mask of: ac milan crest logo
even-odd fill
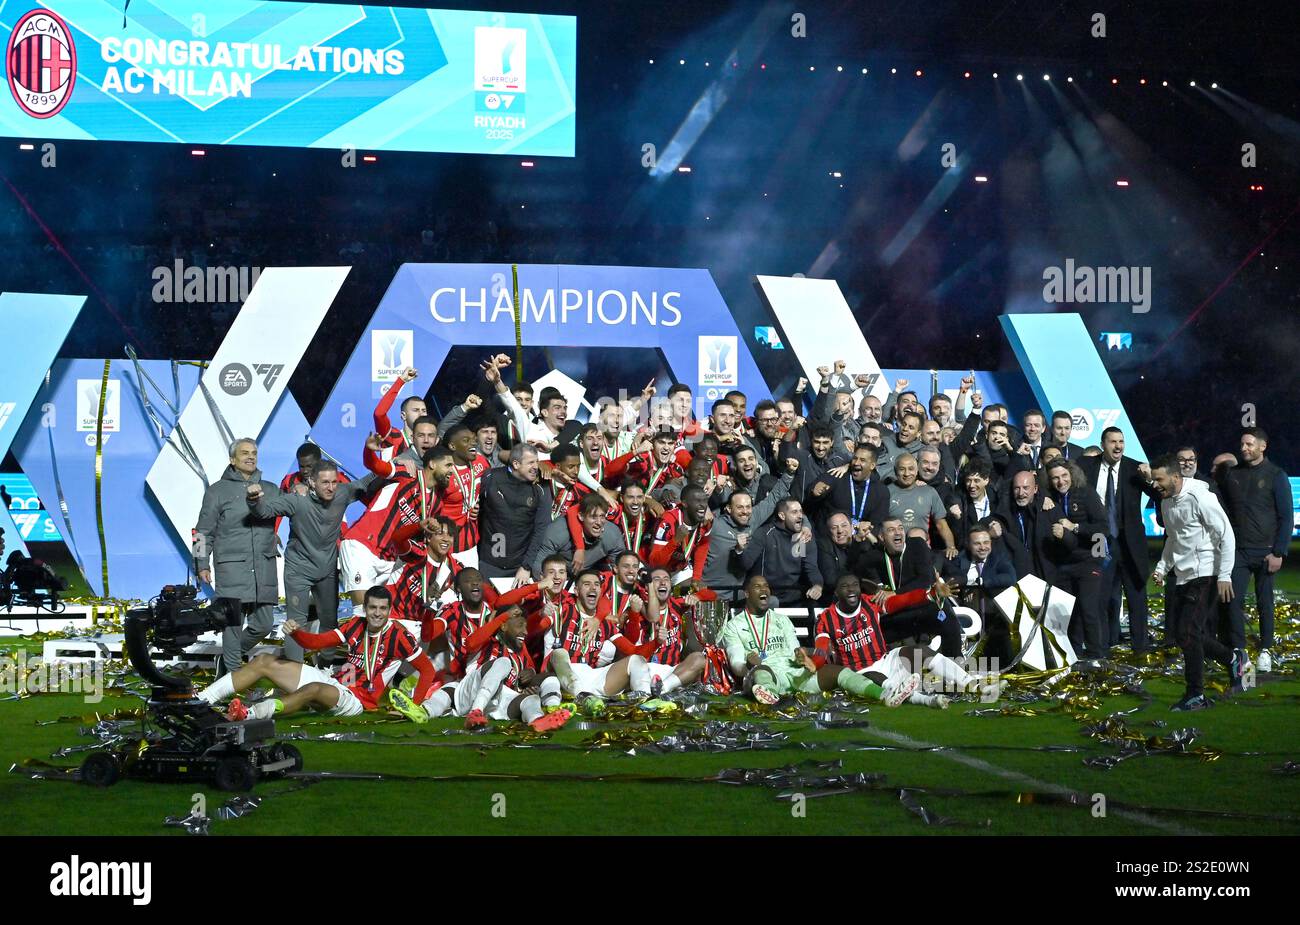
[[[10,89],[21,108],[32,117],[45,119],[54,116],[63,108],[70,96],[76,79],[76,54],[71,35],[65,22],[57,14],[45,9],[36,9],[23,16],[12,31],[6,53],[6,63]]]

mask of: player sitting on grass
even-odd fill
[[[625,637],[638,647],[650,644],[647,671],[643,677],[639,669],[631,678],[632,692],[652,698],[641,703],[641,708],[649,711],[668,712],[676,706],[659,698],[679,687],[696,682],[704,673],[709,662],[702,651],[683,653],[686,634],[682,612],[702,600],[715,600],[713,592],[705,590],[683,597],[672,597],[672,578],[667,568],[658,567],[651,570],[647,584],[647,603],[644,614],[631,614],[623,629]]]
[[[598,714],[604,711],[603,698],[628,690],[631,675],[649,674],[645,657],[638,653],[614,623],[598,615],[602,579],[596,571],[584,571],[576,578],[573,604],[562,609],[560,616],[546,633],[544,644],[545,657],[544,668],[556,677],[564,693],[577,699],[588,712]],[[627,656],[615,660],[618,653]],[[648,691],[648,679],[643,687]]]
[[[824,666],[820,670],[799,646],[794,628],[788,617],[770,609],[771,591],[767,581],[762,575],[752,575],[744,582],[745,607],[731,616],[723,628],[719,641],[725,649],[733,673],[743,681],[745,691],[762,704],[773,705],[784,696],[800,691],[811,693],[837,688],[862,696],[872,695],[891,707],[904,703],[921,682],[918,674],[888,679],[881,685],[848,669],[837,666]],[[822,685],[823,670],[829,686]]]
[[[383,586],[374,586],[364,593],[364,616],[349,618],[331,632],[310,634],[292,620],[286,620],[282,628],[305,649],[314,650],[342,646],[347,650],[345,658],[332,675],[320,669],[264,653],[214,682],[196,696],[213,705],[266,679],[288,694],[278,698],[267,698],[246,708],[238,698],[231,702],[226,716],[234,722],[251,716],[261,720],[278,713],[289,714],[311,707],[327,710],[334,716],[352,716],[377,708],[382,694],[403,660],[409,663],[420,675],[415,695],[423,699],[435,683],[435,669],[410,632],[390,619],[391,593]]]
[[[390,703],[400,712],[417,723],[446,715],[465,716],[465,728],[474,729],[488,725],[489,718],[504,721],[523,721],[539,731],[550,731],[562,727],[572,715],[566,708],[544,713],[536,685],[540,677],[524,646],[527,623],[521,607],[512,605],[481,628],[494,633],[491,647],[482,651],[493,653],[484,661],[478,662],[459,680],[448,683],[418,704],[396,689],[389,693]]]
[[[923,604],[927,598],[938,599],[951,595],[951,588],[937,580],[933,587],[889,596],[881,607],[862,597],[860,580],[852,574],[844,574],[835,585],[835,604],[818,614],[814,655],[802,654],[801,662],[811,670],[816,670],[822,691],[836,688],[839,675],[845,671],[854,672],[883,687],[891,681],[901,682],[921,670],[937,674],[947,689],[970,691],[978,682],[951,659],[924,649],[899,648],[886,652],[883,633],[879,624],[879,615]],[[910,703],[941,708],[948,707],[949,698],[941,694],[930,694],[914,691],[908,699]],[[986,694],[986,686],[979,691]]]

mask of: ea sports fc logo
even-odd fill
[[[46,9],[36,9],[23,16],[12,31],[6,52],[6,64],[10,88],[17,103],[29,116],[42,119],[56,115],[68,101],[76,81],[76,51],[66,23],[56,14]]]

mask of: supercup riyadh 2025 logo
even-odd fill
[[[7,70],[10,89],[19,105],[30,116],[41,119],[53,117],[64,107],[71,95],[76,79],[76,50],[66,23],[57,14],[45,9],[35,9],[24,15],[12,31],[6,54]]]

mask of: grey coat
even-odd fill
[[[312,492],[302,496],[294,492],[281,493],[272,498],[264,496],[257,505],[256,512],[259,517],[286,516],[290,518],[290,535],[285,551],[285,584],[294,579],[310,584],[330,577],[337,572],[338,546],[342,523],[347,507],[370,489],[378,478],[372,473],[356,481],[340,484],[332,501],[326,504]]]
[[[543,560],[552,555],[562,555],[571,565],[575,551],[566,516],[552,522],[544,534],[530,565],[533,576],[541,576]],[[589,544],[584,555],[584,569],[599,567],[608,556],[612,567],[614,557],[627,548],[620,529],[606,521],[599,542],[593,545]]]
[[[220,479],[206,489],[194,534],[194,564],[196,572],[211,568],[215,558],[214,583],[219,596],[240,598],[245,604],[275,604],[279,597],[276,560],[279,554],[273,516],[261,517],[251,510],[247,500],[247,488],[254,481],[260,482],[265,499],[274,498],[282,494],[274,483],[262,479],[260,470],[254,471],[252,480],[246,480],[231,466],[227,466]]]

